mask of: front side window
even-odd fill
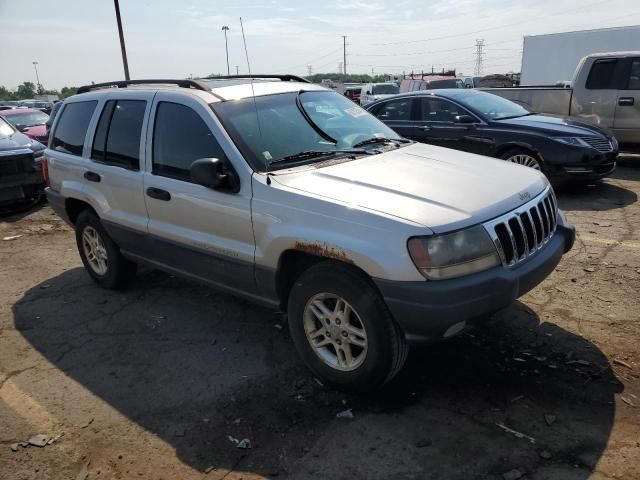
[[[375,113],[376,117],[383,121],[399,121],[397,120],[407,121],[411,120],[411,110],[413,102],[411,98],[401,98],[387,101],[378,107]]]
[[[66,104],[58,121],[49,146],[54,150],[75,155],[81,156],[84,142],[91,118],[97,105],[97,101],[85,101]]]
[[[190,170],[192,163],[196,160],[204,158],[217,158],[221,160],[225,158],[224,152],[211,131],[199,114],[189,107],[179,104],[168,102],[159,102],[154,123],[152,174],[188,181],[191,181]]]
[[[96,130],[92,152],[92,159],[108,164],[135,170],[139,170],[140,146],[142,127],[147,102],[140,100],[110,100],[105,105]]]
[[[448,101],[433,97],[424,97],[421,99],[422,103],[422,120],[430,122],[453,122],[456,116],[463,114],[463,113],[459,107],[453,103]]]
[[[234,101],[218,102],[211,105],[245,157],[256,170],[263,171],[268,170],[271,164],[286,157],[309,151],[335,152],[341,150],[355,148],[358,143],[371,138],[399,139],[398,135],[376,118],[338,93],[325,91],[308,91],[300,93],[288,93],[262,96]],[[303,111],[307,114],[312,122],[336,143],[320,134],[304,116]],[[298,107],[297,100],[303,110]]]
[[[586,89],[600,90],[615,89],[615,72],[618,60],[614,59],[605,59],[603,60],[596,60],[593,65],[589,74],[586,84]]]
[[[634,90],[640,90],[640,58],[636,58],[632,60],[629,79],[628,82],[627,89]]]

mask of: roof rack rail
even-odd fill
[[[216,76],[211,76],[199,78],[202,80],[214,80],[237,79],[278,79],[284,82],[298,82],[311,83],[310,81],[302,77],[294,75],[288,74],[284,74],[280,75],[276,74],[254,74],[250,75],[238,75]]]
[[[205,85],[195,80],[187,79],[151,79],[147,80],[136,80],[116,81],[82,86],[78,88],[77,92],[78,94],[87,92],[98,89],[111,88],[126,88],[132,85],[161,84],[169,84],[176,85],[183,88],[192,88],[209,92],[212,90]]]

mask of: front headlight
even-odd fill
[[[500,265],[500,258],[492,241],[482,225],[447,234],[424,237],[415,237],[408,240],[408,250],[411,258],[418,269],[425,277],[435,280],[448,279],[467,275],[485,270]]]
[[[590,148],[591,146],[585,140],[580,137],[553,137],[553,140],[568,145],[572,146],[585,147]]]

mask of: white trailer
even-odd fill
[[[584,57],[594,53],[638,50],[640,43],[640,26],[621,27],[529,36],[524,36],[521,76],[521,85],[554,85],[562,81],[571,80],[574,72],[580,60]]]

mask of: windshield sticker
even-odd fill
[[[268,161],[272,160],[273,157],[272,156],[269,151],[266,151],[262,152],[263,157]]]
[[[353,117],[356,118],[367,114],[367,112],[363,109],[359,107],[355,106],[344,110],[344,112]]]

